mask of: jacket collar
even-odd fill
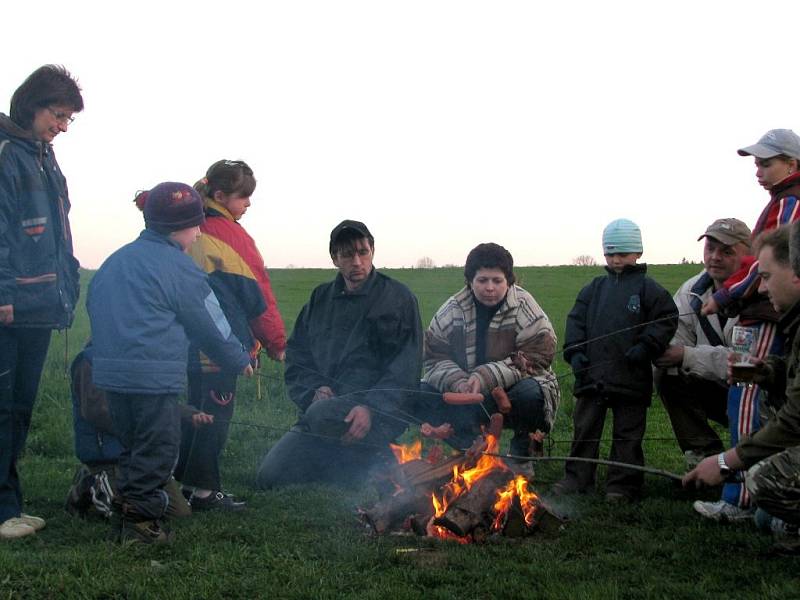
[[[207,216],[221,216],[231,221],[236,221],[226,207],[209,197],[204,197],[204,206]]]
[[[18,125],[5,114],[0,113],[0,133],[13,138],[32,152],[41,153],[51,144],[46,144],[34,137],[32,132],[24,129]]]
[[[627,265],[624,267],[622,272],[618,274],[609,267],[608,266],[604,267],[607,273],[612,276],[622,275],[636,273],[646,273],[647,269],[647,263],[638,263],[634,265]]]
[[[167,235],[159,233],[153,230],[145,229],[140,234],[139,239],[172,246],[183,252],[182,246]]]
[[[377,269],[373,266],[370,274],[361,286],[357,289],[353,291],[347,290],[343,276],[338,271],[334,282],[334,290],[337,296],[351,296],[368,295],[374,285],[377,278]]]
[[[778,324],[781,331],[785,333],[788,339],[792,339],[800,326],[800,301],[792,306],[786,313],[781,316]]]
[[[787,189],[793,186],[800,184],[800,172],[791,175],[780,182],[774,185],[770,192],[772,197],[774,198],[781,193]]]

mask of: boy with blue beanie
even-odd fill
[[[94,385],[107,394],[114,432],[123,446],[118,462],[117,485],[119,494],[114,499],[113,535],[124,541],[159,543],[171,541],[172,535],[162,522],[169,506],[169,496],[165,489],[177,461],[181,434],[177,394],[184,392],[190,339],[206,354],[229,371],[253,375],[249,354],[233,333],[203,272],[185,252],[200,234],[199,226],[205,219],[202,199],[192,187],[182,183],[165,182],[150,190],[144,205],[145,229],[136,240],[113,253],[102,265],[91,281],[87,301],[92,332]]]
[[[653,386],[651,361],[664,353],[677,328],[678,310],[669,292],[646,275],[646,264],[636,264],[643,251],[640,228],[628,219],[617,219],[604,228],[602,240],[607,274],[596,278],[581,290],[567,319],[563,357],[571,364],[575,380],[574,386],[575,406],[573,414],[574,434],[570,457],[597,458],[607,410],[612,409],[613,429],[610,460],[638,465],[644,465],[642,442],[646,426],[646,413],[651,401]],[[632,501],[640,496],[643,479],[641,472],[618,467],[608,467],[605,498],[609,501]],[[553,487],[553,493],[586,493],[594,489],[596,464],[570,461],[566,463],[565,477]]]

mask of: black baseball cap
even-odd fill
[[[373,239],[372,235],[365,224],[361,222],[353,220],[344,220],[332,229],[330,236],[329,251],[333,255],[333,248],[334,244],[340,235],[346,230],[352,230],[357,232],[362,237]]]

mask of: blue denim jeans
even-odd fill
[[[23,509],[22,491],[16,465],[26,441],[34,405],[51,335],[51,329],[0,327],[0,522],[19,516]]]

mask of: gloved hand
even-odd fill
[[[590,362],[587,356],[583,352],[578,352],[570,357],[570,364],[574,374],[587,368]]]
[[[644,365],[650,363],[650,358],[645,346],[641,344],[637,344],[626,350],[625,357],[628,362],[637,365]]]

